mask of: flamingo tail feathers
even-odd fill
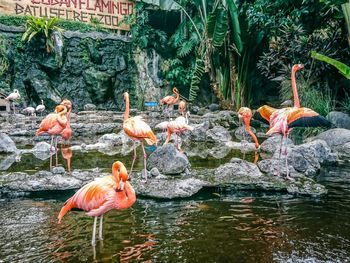
[[[147,134],[148,138],[144,138],[148,145],[152,145],[157,143],[157,138],[152,131],[148,131]]]

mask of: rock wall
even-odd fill
[[[132,97],[136,94],[135,80],[139,79],[132,52],[130,38],[123,36],[95,32],[87,33],[64,31],[62,57],[55,56],[55,53],[46,53],[44,41],[40,38],[35,38],[28,44],[21,42],[21,37],[23,33],[23,28],[0,25],[0,48],[0,54],[4,60],[0,62],[6,65],[0,73],[0,90],[7,93],[17,88],[21,93],[23,106],[37,106],[42,98],[47,107],[52,107],[66,97],[72,100],[79,110],[86,104],[91,103],[102,109],[121,109],[123,105],[122,92],[129,91]],[[130,100],[136,104],[137,98]]]

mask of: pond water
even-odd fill
[[[104,216],[104,241],[98,241],[95,250],[90,246],[93,220],[80,211],[72,211],[66,215],[62,223],[57,225],[57,216],[63,204],[74,192],[49,192],[24,198],[0,200],[0,262],[249,262],[350,262],[350,173],[350,163],[343,163],[336,167],[322,171],[318,180],[328,188],[330,194],[321,198],[297,197],[283,194],[211,189],[199,192],[196,196],[186,199],[169,201],[148,199],[140,197],[132,208],[122,211],[111,211]],[[97,152],[82,153],[78,151],[73,153],[72,168],[89,168],[98,167],[109,169],[111,164],[116,158],[126,162],[127,166],[131,164],[131,155],[121,156],[110,156]],[[21,161],[11,166],[10,170],[28,170],[47,169],[49,160],[39,161],[30,154],[22,156]],[[224,159],[189,157],[193,168],[215,167],[235,156],[243,158],[242,154],[231,150]],[[138,158],[137,169],[142,169],[142,159]],[[248,160],[252,161],[255,156],[247,155]],[[65,161],[59,153],[61,164]]]

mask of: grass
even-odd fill
[[[350,114],[350,97],[346,92],[345,94],[345,98],[341,103],[342,108],[343,108],[346,113]]]

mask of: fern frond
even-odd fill
[[[197,58],[196,61],[195,68],[192,76],[190,89],[189,94],[189,99],[190,101],[194,101],[195,100],[200,89],[200,83],[203,75],[205,71],[205,66],[203,60],[199,58]]]

